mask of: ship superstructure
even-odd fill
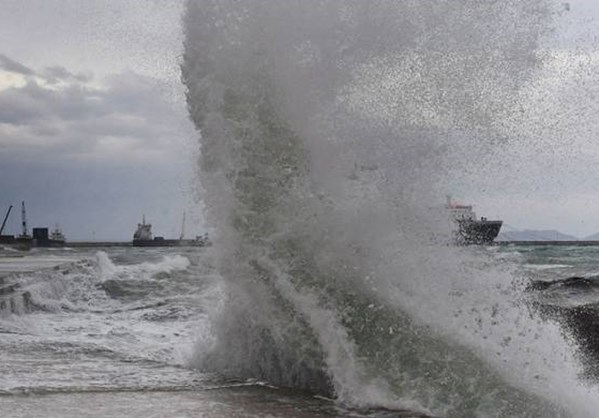
[[[52,240],[56,242],[60,242],[64,243],[66,240],[65,236],[64,235],[58,226],[56,226],[54,230],[53,229],[50,235],[50,240]]]
[[[454,226],[452,229],[452,237],[455,244],[460,245],[480,245],[492,243],[499,233],[499,232],[504,221],[498,220],[489,220],[483,216],[478,220],[472,205],[464,205],[453,202],[450,196],[448,196],[446,208],[449,213],[450,219]]]
[[[152,234],[152,230],[151,232],[152,225],[145,222],[145,214],[142,218],[142,223],[138,223],[137,229],[134,234],[133,239],[134,245],[136,241],[147,241],[153,239]]]

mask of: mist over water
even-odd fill
[[[474,174],[505,138],[520,112],[519,93],[534,80],[541,63],[536,51],[553,26],[554,4],[548,1],[401,1],[257,1],[189,0],[184,18],[186,37],[182,69],[190,114],[200,132],[202,152],[200,167],[207,217],[216,230],[215,244],[219,271],[227,283],[227,301],[216,314],[212,337],[196,347],[196,366],[228,376],[258,378],[277,385],[301,388],[335,398],[347,406],[413,409],[439,416],[587,416],[598,406],[596,389],[579,384],[577,354],[557,324],[542,321],[523,299],[523,284],[508,263],[501,264],[483,250],[447,247],[448,223],[439,207],[452,184]]]

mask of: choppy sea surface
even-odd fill
[[[193,367],[194,347],[211,339],[211,316],[224,301],[224,282],[214,270],[209,249],[185,248],[132,248],[66,249],[35,249],[29,252],[18,252],[8,249],[0,251],[0,411],[1,417],[168,416],[192,417],[265,416],[298,417],[333,416],[420,416],[416,413],[373,408],[361,410],[345,409],[333,401],[298,390],[278,387],[254,380],[225,378]],[[490,247],[474,250],[515,266],[522,277],[530,283],[527,298],[532,306],[541,305],[548,321],[557,321],[572,338],[573,351],[593,342],[593,320],[599,320],[594,307],[599,303],[599,247]],[[592,358],[594,352],[589,348],[584,358]],[[587,378],[595,379],[591,366]]]
[[[210,334],[209,312],[222,304],[222,280],[214,273],[208,249],[174,248],[35,249],[29,252],[19,252],[5,247],[0,254],[0,417],[65,417],[104,416],[119,417],[200,416],[219,417],[242,416],[362,416],[361,412],[345,410],[326,399],[248,379],[234,380],[196,370],[190,364],[195,343]],[[377,411],[377,416],[386,416],[386,411]]]

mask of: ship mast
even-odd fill
[[[26,217],[26,213],[25,204],[23,200],[22,202],[22,236],[27,238],[28,234]]]
[[[184,236],[185,223],[186,217],[186,213],[184,210],[183,214],[182,227],[181,229],[180,240],[183,240]]]

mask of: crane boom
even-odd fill
[[[7,211],[5,216],[1,227],[0,228],[0,234],[1,236],[4,229],[8,218],[11,211],[13,207],[14,206],[10,205]]]

